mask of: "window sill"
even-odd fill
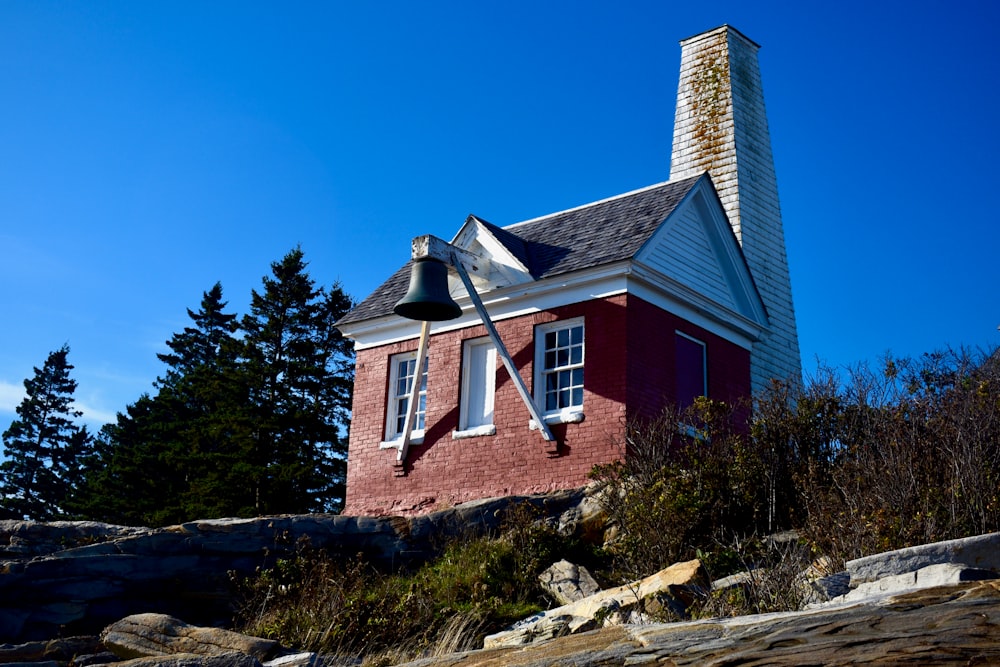
[[[379,443],[379,450],[394,449],[398,450],[401,448],[402,438],[398,438],[388,441],[383,441]],[[411,436],[409,441],[411,445],[423,443],[423,432],[416,433],[415,431]]]
[[[581,411],[569,412],[547,415],[543,418],[546,424],[557,424],[580,423],[584,421],[586,415]],[[529,429],[534,430],[538,430],[538,425],[533,418],[529,422]]]
[[[493,436],[496,432],[496,428],[494,424],[489,424],[468,429],[452,431],[452,439],[455,440],[483,436]]]

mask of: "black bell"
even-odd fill
[[[443,262],[429,257],[416,259],[412,265],[409,287],[406,295],[394,305],[394,311],[397,315],[410,319],[424,321],[441,321],[459,318],[462,313],[461,307],[451,298],[448,288],[448,268]]]

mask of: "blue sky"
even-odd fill
[[[0,430],[14,417],[24,381],[52,350],[69,343],[78,403],[96,428],[148,390],[163,367],[155,357],[171,334],[189,324],[185,308],[197,309],[202,293],[220,280],[231,310],[243,314],[271,263],[299,244],[318,284],[340,280],[348,293],[362,299],[408,257],[410,237],[428,232],[449,239],[470,212],[503,226],[667,180],[681,40],[727,22],[761,44],[760,59],[779,185],[804,368],[814,372],[818,360],[837,367],[878,359],[887,351],[910,356],[948,346],[1000,344],[1000,228],[995,211],[1000,152],[997,2],[468,2],[59,2],[10,0],[0,4],[0,305]]]

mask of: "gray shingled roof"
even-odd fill
[[[687,194],[701,175],[653,186],[609,199],[501,228],[480,219],[495,237],[515,256],[522,261],[536,280],[632,258]],[[337,323],[338,325],[362,321],[390,314],[394,305],[406,292],[409,283],[409,261]]]

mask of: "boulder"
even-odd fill
[[[700,561],[696,559],[675,564],[640,581],[599,592],[586,598],[535,615],[516,624],[507,630],[488,636],[484,639],[484,648],[497,648],[536,643],[569,634],[584,632],[607,625],[613,625],[642,620],[646,603],[654,601],[658,609],[666,606],[666,598],[676,599],[677,587],[692,586],[704,581],[704,574]]]
[[[216,656],[237,653],[251,656],[261,662],[273,657],[281,649],[277,641],[248,636],[222,629],[192,626],[168,615],[149,613],[129,616],[107,627],[101,634],[101,640],[105,647],[121,659],[190,654],[202,656]]]
[[[187,654],[176,654],[142,657],[113,663],[115,667],[262,667],[261,662],[252,656],[236,652],[211,655]]]
[[[851,586],[855,587],[863,583],[875,581],[884,577],[914,572],[930,565],[950,564],[961,565],[974,569],[1000,571],[1000,532],[951,540],[892,551],[848,561],[846,567],[851,579]]]
[[[301,652],[284,655],[265,662],[263,667],[318,667],[324,663],[318,654],[311,652]]]
[[[98,637],[87,636],[85,637],[74,637],[32,642],[16,645],[0,645],[0,664],[8,665],[16,663],[39,663],[49,661],[64,664],[68,663],[78,655],[98,653],[105,650]]]
[[[943,563],[924,567],[912,572],[883,577],[875,581],[863,582],[845,594],[830,600],[829,604],[840,604],[870,599],[880,599],[889,596],[922,589],[959,584],[964,582],[997,579],[1000,574],[991,570],[985,570],[952,563]]]
[[[539,575],[539,580],[542,587],[559,604],[569,604],[590,596],[598,592],[600,588],[587,569],[569,562],[564,559],[553,564]]]

